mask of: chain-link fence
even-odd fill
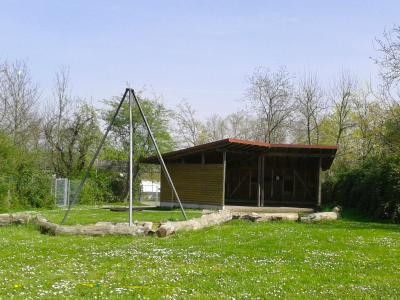
[[[79,184],[79,180],[71,180],[67,178],[54,178],[53,185],[54,189],[53,190],[55,202],[55,205],[59,206],[64,207],[69,205],[70,201],[75,201],[74,197],[75,197],[77,189]]]
[[[142,180],[140,183],[140,194],[139,201],[144,204],[151,205],[158,205],[160,200],[160,184],[158,181]]]

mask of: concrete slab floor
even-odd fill
[[[224,208],[233,212],[244,212],[265,213],[313,213],[314,209],[310,208],[294,207],[265,207],[243,206],[237,206],[225,205]]]

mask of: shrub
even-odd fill
[[[400,159],[397,157],[386,157],[382,158],[372,158],[359,166],[347,171],[341,172],[334,176],[329,178],[324,184],[323,188],[324,198],[330,202],[350,208],[354,208],[361,212],[377,218],[389,219],[395,222],[400,222]]]
[[[50,189],[51,189],[51,175],[38,169],[34,165],[21,164],[17,170],[15,187],[17,196],[20,204],[26,207],[35,207],[39,208],[44,207],[52,207],[54,204]]]
[[[5,211],[10,208],[25,207],[48,207],[53,205],[50,191],[51,185],[50,181],[51,177],[47,172],[42,170],[38,165],[39,155],[35,153],[31,153],[14,145],[7,135],[0,134],[0,160],[1,164],[0,171],[0,210]]]
[[[112,187],[112,182],[111,178],[112,178],[110,174],[106,172],[99,172],[95,175],[93,174],[86,182],[79,196],[79,203],[84,204],[97,204],[107,202],[113,202],[116,198],[113,192]]]

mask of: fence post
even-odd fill
[[[65,206],[68,205],[68,180],[66,177],[64,180],[64,204]]]

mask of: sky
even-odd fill
[[[68,67],[70,71],[72,94],[89,99],[96,107],[101,107],[103,99],[121,94],[128,85],[138,90],[144,90],[149,96],[157,94],[168,107],[173,108],[184,99],[192,105],[200,118],[204,119],[215,113],[225,115],[244,107],[243,95],[248,85],[247,78],[259,65],[274,70],[284,65],[295,78],[308,71],[316,74],[327,87],[342,70],[355,74],[360,80],[377,80],[378,69],[370,57],[377,57],[375,38],[381,36],[384,30],[399,24],[400,1],[266,1],[171,0],[159,1],[76,1],[70,0],[34,1],[0,0],[0,60],[26,60],[34,79],[40,86],[44,103],[50,102],[55,72],[61,67]]]

